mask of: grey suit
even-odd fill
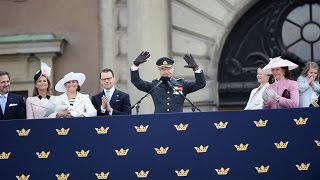
[[[183,112],[183,104],[185,99],[176,91],[169,87],[168,83],[163,83],[157,87],[150,93],[152,97],[154,103],[155,109],[154,113],[162,113],[179,112]],[[185,96],[190,93],[194,92],[200,89],[205,87],[206,83],[205,77],[203,72],[199,73],[195,73],[195,81],[191,82],[184,80],[178,80],[173,78],[172,77],[170,81],[174,88],[180,91]],[[131,70],[131,81],[137,89],[145,92],[149,92],[160,80],[154,80],[150,82],[142,80],[139,75],[139,70],[135,71]]]

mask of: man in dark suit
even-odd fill
[[[22,96],[14,94],[9,92],[10,88],[10,75],[8,72],[4,71],[0,71],[0,120],[19,119],[26,119],[26,107],[25,102]]]
[[[101,70],[100,77],[100,81],[103,88],[104,88],[103,91],[96,95],[92,97],[92,103],[97,111],[97,115],[99,116],[110,115],[124,115],[131,114],[131,106],[130,99],[128,94],[119,90],[114,87],[115,81],[114,74],[112,70],[108,68]]]

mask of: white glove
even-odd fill
[[[264,91],[262,95],[262,98],[265,105],[267,103],[269,99],[269,96],[267,92],[268,91]]]
[[[279,100],[280,96],[273,90],[271,89],[272,90],[268,90],[267,92],[271,98],[275,100]]]

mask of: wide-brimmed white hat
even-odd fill
[[[288,60],[284,59],[283,59],[279,56],[280,57],[270,58],[270,59],[269,63],[260,71],[267,74],[272,74],[271,69],[274,68],[284,67],[288,67],[289,70],[292,70],[298,67],[298,65]]]
[[[55,87],[55,90],[59,92],[66,92],[65,83],[72,80],[76,80],[78,81],[78,85],[81,86],[84,82],[86,78],[86,76],[82,73],[78,73],[70,72],[64,76],[61,80],[59,80]]]

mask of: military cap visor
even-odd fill
[[[173,61],[172,59],[165,57],[158,59],[156,63],[157,66],[162,67],[172,67],[174,63],[174,59]]]

